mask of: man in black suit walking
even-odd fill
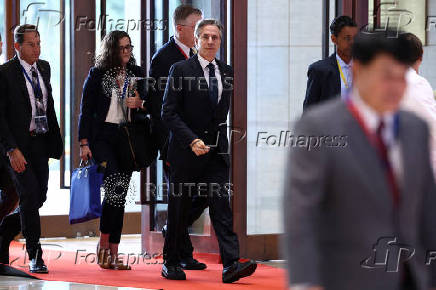
[[[352,73],[351,64],[352,66],[351,50],[354,38],[358,31],[356,23],[348,16],[340,16],[334,19],[330,27],[331,33],[331,40],[336,46],[336,52],[326,59],[318,61],[310,65],[307,73],[308,77],[307,88],[303,108],[305,110],[312,105],[320,103],[324,101],[338,96],[345,97],[352,85]]]
[[[223,27],[217,20],[207,19],[197,23],[195,30],[195,38],[198,54],[187,60],[176,63],[171,67],[169,80],[165,91],[161,117],[170,130],[168,153],[168,161],[170,165],[170,180],[172,189],[169,194],[168,213],[168,228],[163,251],[164,259],[162,274],[166,279],[186,280],[185,274],[179,266],[181,249],[187,230],[191,208],[192,196],[197,195],[202,198],[204,208],[209,206],[211,220],[217,236],[224,268],[222,279],[224,283],[230,283],[254,273],[257,265],[254,261],[239,263],[239,247],[237,235],[233,231],[233,219],[229,201],[229,167],[230,161],[228,152],[227,121],[233,84],[233,68],[214,58],[220,47]]]
[[[0,67],[0,90],[2,94],[0,98],[0,139],[9,159],[11,175],[16,187],[20,199],[19,203],[22,231],[26,241],[26,247],[29,257],[29,271],[35,273],[48,273],[47,268],[42,258],[42,250],[39,241],[41,233],[39,210],[45,201],[48,187],[49,170],[48,163],[49,158],[59,159],[63,151],[63,144],[55,112],[50,81],[50,66],[48,62],[39,59],[40,53],[40,37],[36,26],[26,24],[17,27],[14,31],[14,45],[17,55]]]
[[[166,44],[156,52],[152,59],[149,74],[153,85],[148,87],[148,94],[151,101],[154,129],[158,142],[158,147],[160,151],[160,158],[163,162],[164,175],[167,183],[169,178],[169,167],[166,159],[167,151],[168,129],[162,121],[161,116],[162,101],[169,72],[171,66],[177,62],[187,59],[195,54],[194,32],[195,24],[202,19],[202,11],[189,5],[180,5],[175,10],[173,14],[174,34]],[[186,270],[202,270],[206,268],[205,264],[199,262],[193,258],[193,247],[188,233],[180,252],[181,258],[180,266]],[[198,199],[194,199],[190,217],[190,225],[201,216],[204,209]],[[167,227],[166,224],[162,230],[165,237]]]

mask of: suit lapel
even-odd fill
[[[347,111],[346,118],[348,141],[348,146],[351,151],[351,158],[355,158],[357,167],[360,172],[359,177],[364,179],[369,188],[372,189],[367,194],[374,200],[374,204],[382,210],[385,211],[388,209],[393,210],[393,200],[387,180],[375,147],[368,138],[359,124],[344,105],[344,109]]]
[[[414,181],[413,177],[417,175],[411,174],[406,169],[418,167],[414,163],[414,157],[413,157],[416,147],[414,143],[416,139],[409,135],[408,137],[406,134],[408,132],[414,132],[413,128],[410,128],[409,123],[404,120],[404,115],[399,112],[399,137],[398,135],[401,150],[402,164],[403,174],[402,179],[402,183],[400,189],[400,201],[404,204],[408,204],[407,199],[414,196],[413,194],[407,194],[409,193],[413,193],[415,188]]]
[[[41,75],[46,89],[48,94],[49,94],[51,90],[50,89],[50,84],[49,77],[43,66],[41,65],[39,61],[37,63],[37,67]]]
[[[332,65],[335,76],[336,85],[335,86],[337,93],[341,94],[341,79],[338,64],[337,65],[336,52],[329,57],[331,65]]]
[[[192,71],[193,69],[195,79],[200,81],[201,79],[201,88],[203,88],[208,85],[207,84],[204,74],[203,68],[202,68],[198,59],[198,55],[197,54],[187,60],[190,64]],[[207,89],[201,89],[203,90],[198,90],[198,94],[208,102],[209,106],[212,111],[215,110],[216,106],[212,104],[209,97],[209,93]],[[198,82],[194,85],[198,86]]]
[[[173,36],[170,39],[170,44],[172,45],[173,49],[176,54],[179,54],[181,60],[185,60],[186,58],[185,56],[181,51],[179,47],[176,43]]]
[[[17,75],[18,85],[19,88],[22,93],[21,96],[25,102],[27,106],[26,106],[29,112],[31,112],[31,107],[30,98],[28,92],[25,78],[22,69],[22,67],[19,60],[17,56],[15,56],[13,60],[15,69],[15,74]]]

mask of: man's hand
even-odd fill
[[[87,161],[88,159],[92,158],[92,153],[89,147],[89,145],[87,139],[83,139],[81,140],[80,141],[80,156],[83,161]]]
[[[139,97],[139,93],[135,90],[135,97],[130,97],[126,98],[126,106],[131,109],[143,108],[142,107],[143,100]]]
[[[210,148],[210,147],[205,145],[203,141],[199,139],[195,139],[191,144],[191,148],[192,150],[196,155],[197,156],[203,155],[209,152]]]
[[[18,148],[15,148],[14,150],[7,153],[11,166],[15,172],[20,173],[24,172],[26,169],[27,162],[25,158],[21,152]]]

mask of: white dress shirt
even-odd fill
[[[339,63],[341,69],[347,83],[346,85],[340,73],[341,89],[341,98],[345,98],[351,90],[352,86],[353,79],[352,74],[352,61],[348,64],[344,62],[336,52],[336,58]],[[348,84],[348,89],[347,87]]]
[[[219,70],[219,68],[215,60],[215,59],[210,63],[214,64],[215,68],[215,77],[217,78],[218,88],[218,102],[220,101],[223,89],[221,74]],[[210,62],[205,59],[198,53],[198,59],[203,70],[204,74],[204,76],[209,87],[209,68],[206,66],[208,66]]]
[[[401,188],[403,177],[403,161],[401,153],[401,147],[397,136],[395,136],[395,130],[399,128],[395,128],[395,113],[391,112],[385,113],[381,116],[362,100],[357,91],[355,89],[351,95],[352,102],[358,111],[368,131],[375,136],[381,119],[384,121],[384,128],[382,132],[382,137],[388,151],[388,157],[396,179],[397,185]]]
[[[120,124],[125,122],[125,119],[123,110],[122,105],[124,102],[119,100],[118,92],[116,88],[113,88],[112,91],[111,101],[109,109],[106,117],[105,122],[110,123],[116,124]]]
[[[29,64],[25,61],[21,59],[19,55],[17,55],[21,65],[23,66],[26,72],[30,79],[32,79],[32,75],[31,70],[33,66],[35,68],[38,75],[39,81],[43,96],[43,101],[44,107],[46,110],[47,106],[47,96],[48,94],[42,76],[38,70],[36,62],[32,65]],[[35,97],[32,85],[31,84],[23,72],[23,76],[24,76],[29,97],[32,111],[32,116],[29,131],[32,131],[36,129],[34,118],[36,114],[36,110]]]
[[[432,87],[426,79],[418,74],[413,68],[410,68],[406,76],[408,86],[404,97],[401,104],[401,108],[412,112],[425,120],[429,127],[431,137],[430,140],[430,147],[431,161],[435,177],[436,177],[436,103]]]
[[[174,37],[175,43],[180,47],[188,58],[190,57],[190,48],[184,44],[179,40],[178,39],[175,35]]]

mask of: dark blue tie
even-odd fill
[[[209,63],[207,66],[209,69],[209,97],[213,105],[216,105],[218,102],[218,82],[216,77],[215,76],[215,66],[213,63]]]

